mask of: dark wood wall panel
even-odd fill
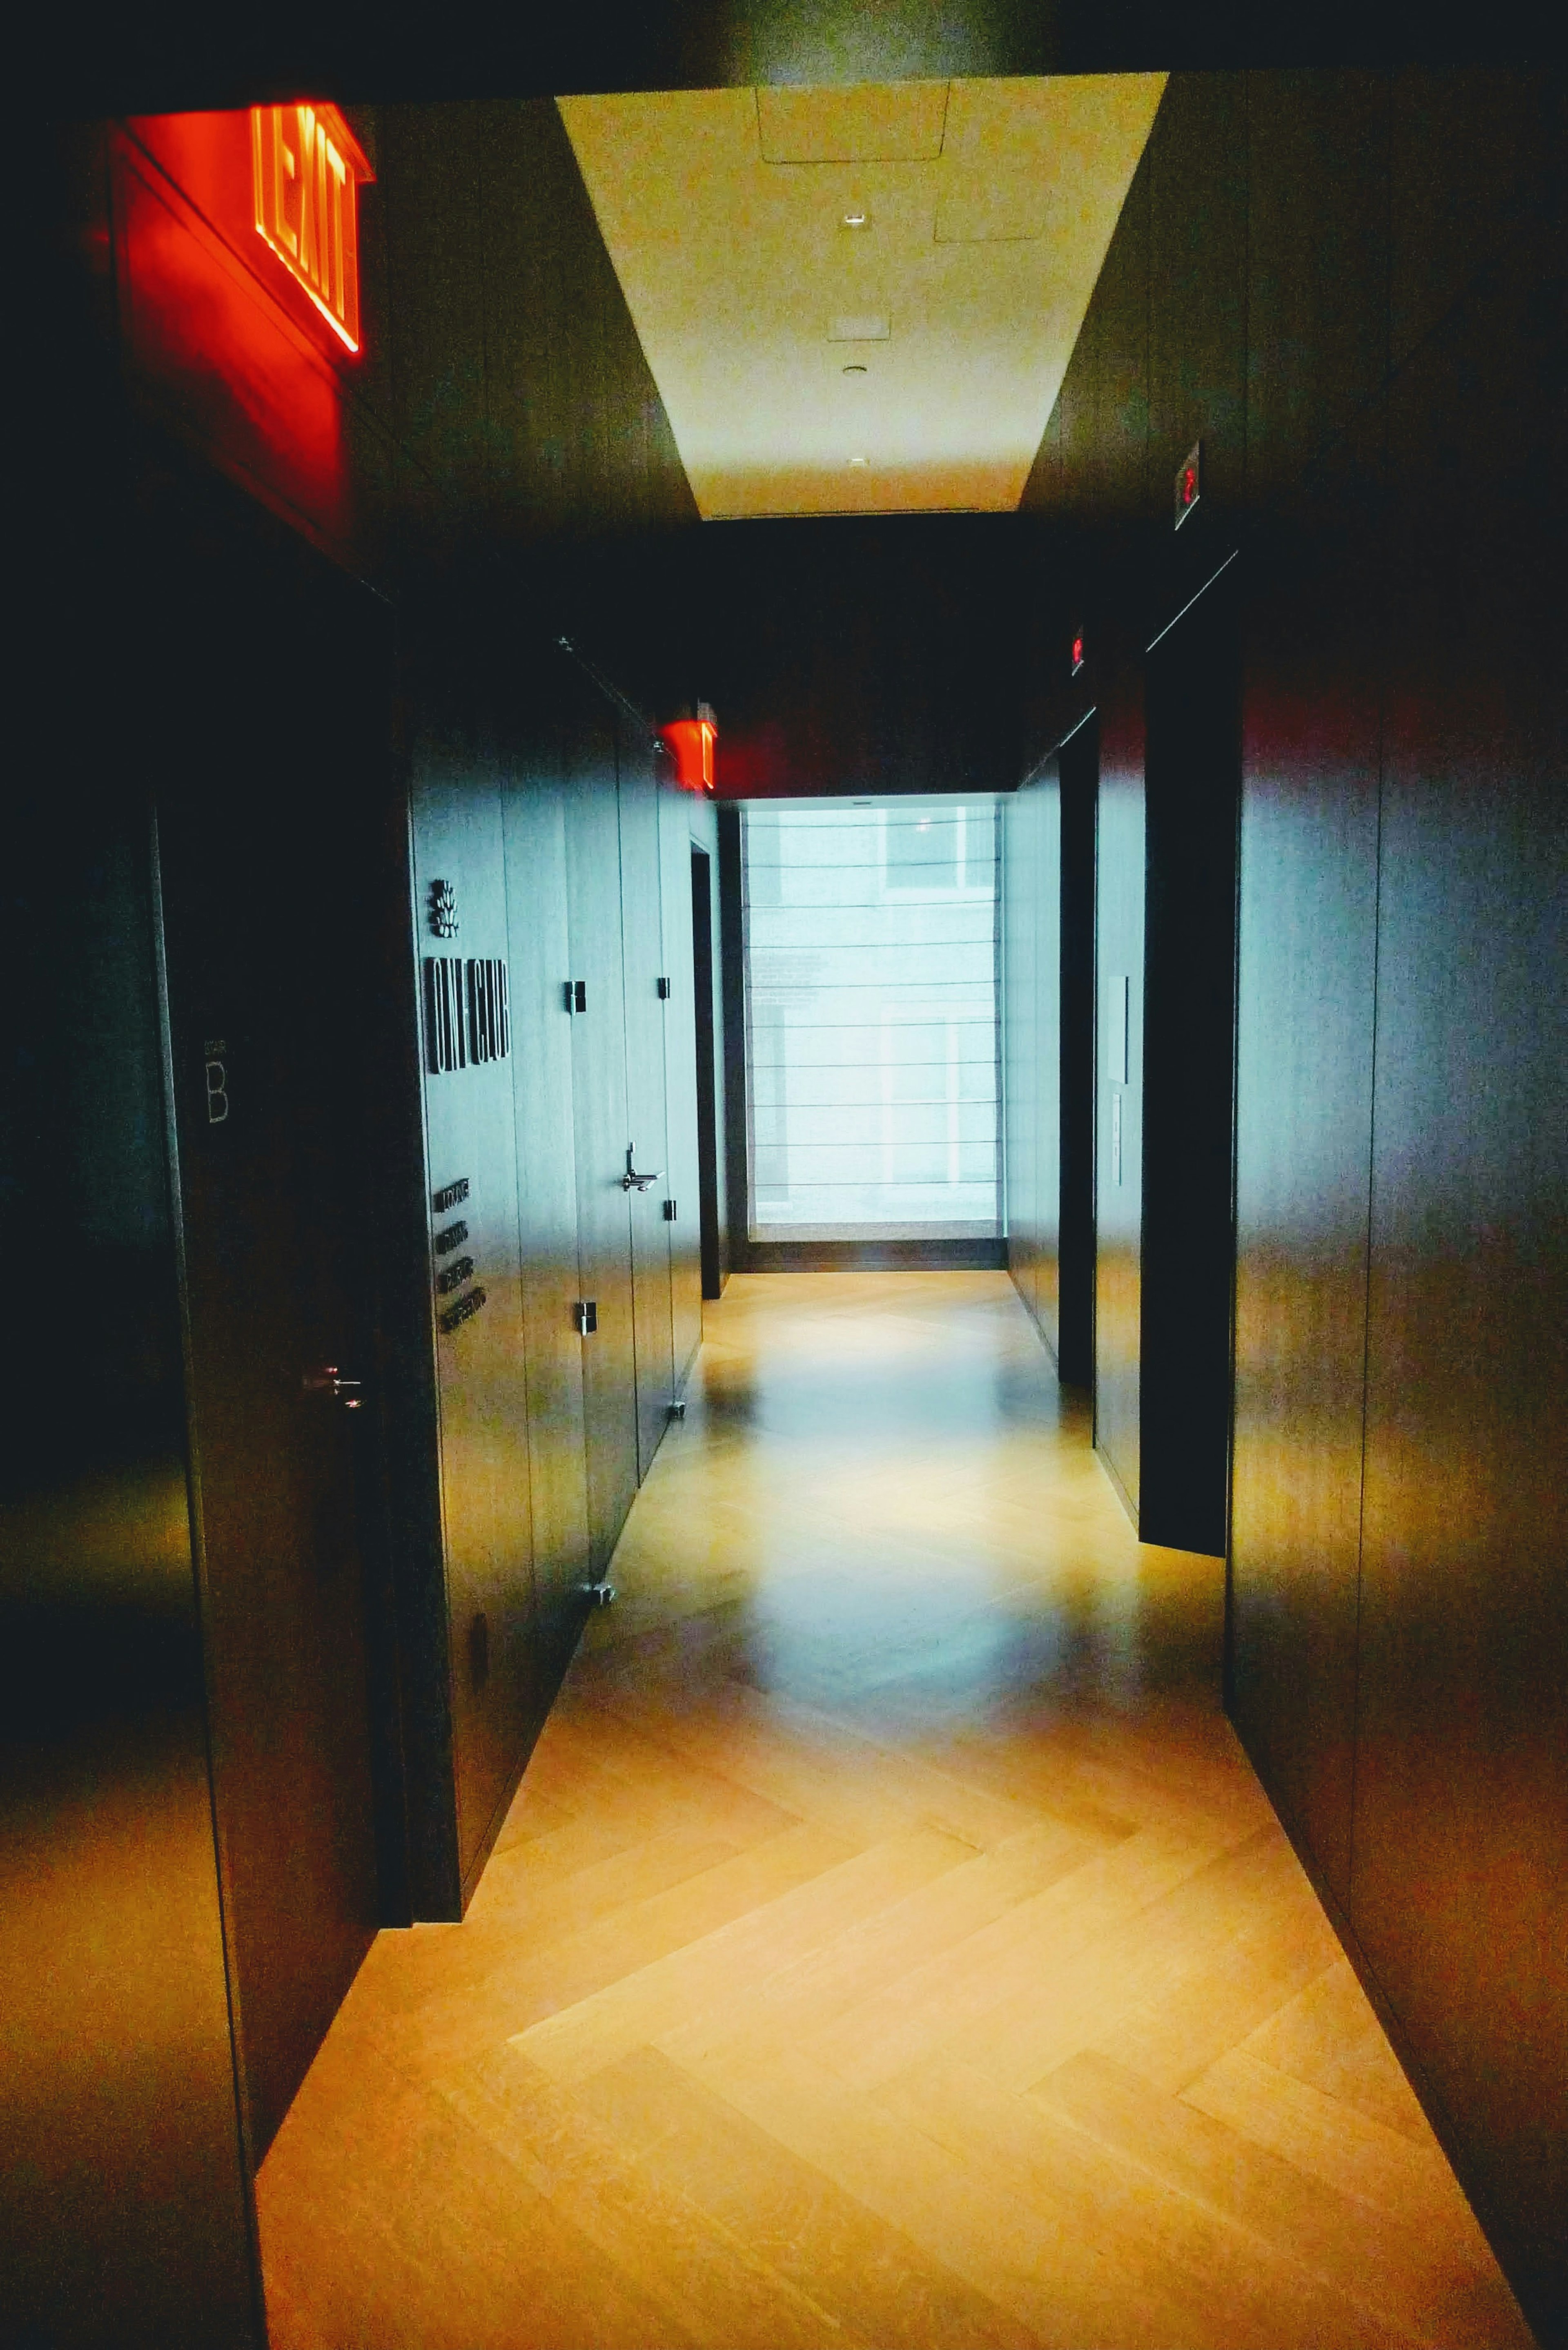
[[[1387,369],[1388,77],[1324,71],[1253,77],[1249,84],[1247,488],[1251,535],[1245,626],[1237,1055],[1237,1195],[1231,1705],[1274,1797],[1344,1911],[1349,1895],[1378,831],[1384,410],[1376,398]]]
[[[663,953],[658,763],[649,733],[623,715],[617,731],[620,918],[623,994],[621,1037],[625,1066],[627,1144],[619,1165],[654,1180],[623,1193],[631,1234],[639,1478],[645,1476],[666,1428],[675,1379],[670,1226],[664,1214],[670,1165],[665,1007],[659,983],[667,974]]]
[[[207,1752],[201,1627],[190,1536],[175,1227],[165,1161],[151,828],[146,800],[103,785],[119,771],[91,723],[61,738],[51,705],[47,739],[62,787],[11,812],[6,923],[14,959],[0,1125],[0,1203],[17,1327],[27,1331],[28,1378],[15,1381],[0,1429],[0,1983],[7,2054],[0,2090],[0,2306],[7,2336],[84,2350],[205,2350],[215,2337],[247,2350],[265,2338],[251,2247]],[[37,546],[29,650],[57,660],[80,645],[79,574],[58,539]]]
[[[1243,768],[1238,962],[1235,1381],[1232,1486],[1231,1707],[1279,1807],[1306,1843],[1342,1907],[1349,1893],[1377,879],[1383,409],[1376,404],[1314,469],[1303,495],[1274,518],[1254,567],[1244,635]]]
[[[1400,366],[1493,260],[1499,244],[1531,222],[1542,236],[1561,202],[1565,81],[1559,51],[1555,72],[1511,65],[1477,65],[1461,73],[1424,65],[1407,67],[1392,75],[1389,99],[1388,338],[1391,364]],[[1538,248],[1550,267],[1550,234]],[[1539,45],[1521,54],[1542,56]]]
[[[1160,767],[1165,692],[1213,685],[1218,648],[1179,671],[1199,591],[1234,554],[1241,661],[1229,1705],[1543,2340],[1563,2333],[1563,1897],[1568,1780],[1560,1479],[1564,1405],[1562,1118],[1554,1115],[1564,1007],[1561,713],[1561,76],[1409,69],[1173,78],[1027,488],[1022,600],[1033,631],[1021,707],[1033,766],[1082,719],[1052,635],[1086,621],[1085,691],[1104,735],[1097,839],[1096,1432],[1106,1460],[1152,1534],[1157,1366],[1148,1347],[1162,1220],[1179,1224],[1179,1181],[1147,1140],[1141,1216],[1108,1180],[1113,983],[1134,963],[1163,1014]],[[1149,341],[1144,497],[1129,499],[1125,361],[1143,288]],[[1142,1061],[1150,1134],[1185,1087],[1178,1038],[1152,1021]],[[1178,461],[1202,438],[1202,503],[1177,532],[1170,492]]]
[[[1057,1118],[1052,1183],[1058,1222],[1054,1280],[1062,1376],[1096,1384],[1096,1444],[1134,1514],[1137,1498],[1141,1211],[1144,809],[1142,644],[1145,629],[1149,494],[1151,144],[1136,173],[1022,503],[1019,574],[1031,631],[1020,701],[1022,741],[1037,766],[1058,742],[1071,745],[1057,767],[1059,888],[1048,919],[1058,1028],[1051,1043]],[[1110,1038],[1095,1027],[1113,993],[1132,1003],[1124,1058],[1127,1082],[1113,1088],[1105,1065]],[[1075,674],[1070,647],[1081,633],[1085,658]],[[1113,1118],[1119,1119],[1120,1156],[1113,1154]]]
[[[1389,640],[1379,926],[1360,1708],[1350,1916],[1442,2111],[1481,2210],[1501,2232],[1519,2288],[1550,2340],[1568,2324],[1568,2068],[1561,2062],[1568,2014],[1568,1520],[1560,1465],[1568,1455],[1568,1157],[1558,1095],[1568,1042],[1568,837],[1563,793],[1562,656],[1568,623],[1561,574],[1563,314],[1552,266],[1563,247],[1543,231],[1524,238],[1397,375],[1390,392]],[[1443,515],[1430,485],[1463,473],[1468,495]]]
[[[508,763],[503,792],[513,1016],[513,1067],[527,1389],[526,1409],[534,1556],[535,1649],[530,1728],[543,1718],[581,1626],[588,1564],[583,1346],[573,1314],[579,1286],[576,1176],[573,1121],[572,1021],[563,990],[571,972],[563,758],[564,719],[546,725]]]
[[[1233,549],[1241,517],[1246,457],[1247,84],[1243,76],[1176,76],[1168,85],[1149,144],[1147,504],[1153,527],[1147,638],[1175,617]],[[1200,504],[1178,533],[1173,528],[1175,473],[1194,444],[1202,444]]]
[[[1139,1529],[1142,1539],[1217,1555],[1226,1548],[1231,1378],[1231,1173],[1236,841],[1241,780],[1240,601],[1246,587],[1237,565],[1228,566],[1156,642],[1148,654],[1145,801],[1143,1155],[1139,1357]]]
[[[649,1170],[667,1164],[659,858],[650,722],[632,714],[627,690],[671,711],[688,686],[671,621],[680,599],[653,595],[670,535],[694,523],[696,506],[555,104],[500,101],[371,109],[385,287],[376,383],[431,496],[399,517],[403,711],[413,803],[419,959],[443,947],[429,931],[424,899],[432,878],[454,879],[471,910],[445,952],[507,957],[513,1024],[507,1062],[424,1077],[426,1102],[475,1112],[427,1163],[427,1192],[467,1174],[471,1199],[457,1208],[486,1305],[454,1332],[405,1312],[396,1480],[408,1484],[439,1417],[440,1519],[410,1494],[401,1598],[410,1904],[415,1915],[459,1915],[554,1693],[663,1423],[673,1384],[670,1252],[662,1182],[649,1195],[622,1189],[628,1140]],[[421,1353],[434,1342],[436,1379],[425,1403]],[[562,637],[597,656],[593,667],[562,655]],[[597,1328],[580,1334],[576,1305],[592,1300]],[[583,1014],[567,1011],[569,981],[587,988]]]
[[[583,1010],[572,1016],[573,1091],[580,1297],[594,1304],[597,1326],[583,1344],[590,1563],[596,1575],[602,1575],[637,1488],[639,1428],[630,1208],[622,1184],[629,1131],[625,1030],[625,998],[615,733],[612,712],[594,711],[586,704],[571,727],[566,747],[566,858],[571,975],[587,991]]]
[[[426,1149],[430,1343],[434,1347],[447,1626],[445,1666],[451,1694],[457,1806],[457,1877],[464,1895],[472,1888],[516,1777],[531,1695],[534,1603],[518,1178],[512,1055],[475,1060],[477,1038],[470,1033],[465,1066],[431,1070],[428,997],[415,971],[427,1044],[422,1100]],[[462,741],[422,740],[416,747],[412,800],[414,952],[418,963],[457,962],[462,984],[472,961],[493,959],[510,965],[502,784],[494,764]],[[458,930],[449,940],[438,934],[431,901],[438,880],[452,890]],[[468,1194],[449,1210],[435,1207],[438,1193],[462,1182]],[[451,1314],[483,1293],[479,1310],[453,1327]],[[460,1222],[467,1232],[453,1246],[445,1246]]]
[[[674,785],[662,760],[659,800],[659,893],[664,974],[670,984],[664,1003],[664,1052],[667,1087],[666,1180],[659,1190],[674,1209],[670,1230],[673,1375],[672,1396],[683,1388],[701,1336],[702,1263],[700,1118],[706,1116],[709,1136],[717,1143],[713,1100],[714,1065],[711,1014],[706,1039],[700,1041],[694,951],[692,861],[693,846],[711,847],[712,836],[711,805]],[[704,1048],[708,1054],[707,1088],[700,1084],[699,1057]],[[708,965],[711,968],[711,905],[707,927]]]
[[[1247,84],[1246,494],[1250,518],[1278,521],[1324,506],[1328,492],[1304,484],[1303,472],[1381,388],[1387,364],[1389,78],[1370,73],[1314,71],[1254,76]],[[1259,592],[1279,594],[1272,579],[1260,578]],[[1281,569],[1288,552],[1281,547],[1270,568]]]
[[[30,2168],[5,2232],[3,2333],[84,2346],[261,2339],[247,2184],[380,1920],[461,1914],[580,1626],[590,1565],[579,1228],[572,1030],[568,816],[589,785],[596,1005],[616,1108],[599,1188],[620,1222],[619,1460],[594,1527],[603,1564],[639,1472],[627,1194],[625,920],[639,938],[637,1058],[656,1166],[665,1157],[659,852],[649,722],[628,718],[628,840],[620,837],[613,701],[570,676],[553,639],[587,631],[618,680],[660,717],[691,693],[683,600],[657,589],[696,506],[556,110],[546,101],[355,111],[378,175],[362,200],[363,354],[341,351],[295,289],[265,282],[250,220],[212,214],[198,166],[249,164],[245,118],[152,122],[74,140],[76,182],[25,174],[47,219],[23,240],[47,284],[32,444],[50,507],[26,536],[44,650],[81,705],[61,736],[57,695],[32,772],[55,775],[71,819],[14,840],[55,892],[48,1001],[17,998],[27,1048],[70,1073],[66,1110],[6,1146],[5,1194],[31,1222],[13,1250],[36,1361],[74,1350],[47,1391],[67,1455],[6,1476],[7,1655],[26,1686],[4,1710],[28,1887],[5,1886],[5,2000],[38,2056],[0,2131]],[[507,968],[510,1049],[431,1070],[419,1001],[425,956]],[[672,1382],[669,1229],[653,1195],[639,1330],[659,1423]],[[88,1981],[67,1953],[113,1913],[116,1977]],[[160,1071],[153,919],[162,914],[170,1101]],[[439,938],[428,917],[432,881],[454,888],[458,931]],[[19,875],[10,912],[31,941],[44,912]],[[79,1091],[99,1082],[88,1170]],[[483,1306],[454,1328],[437,1316],[483,1288]],[[6,1110],[36,1107],[13,1070]]]
[[[1135,173],[1092,303],[1094,329],[1085,390],[1087,413],[1079,418],[1075,434],[1063,440],[1064,488],[1076,508],[1094,519],[1096,534],[1108,522],[1125,523],[1136,536],[1147,522],[1151,406],[1150,272],[1157,149],[1152,140]]]
[[[138,584],[180,655],[181,688],[160,729],[159,837],[174,1136],[183,1244],[189,1408],[217,1821],[242,2082],[253,2154],[264,2154],[375,1930],[378,1914],[365,1547],[358,1501],[369,1471],[366,1423],[331,1382],[366,1379],[372,1291],[357,1205],[365,1187],[359,1068],[344,1068],[341,1039],[372,1027],[367,872],[383,888],[388,877],[366,845],[389,788],[382,726],[390,668],[389,615],[369,594],[243,501],[173,476],[144,507]],[[338,650],[329,674],[299,663],[273,674],[265,650],[294,625]],[[330,922],[337,982],[332,1010],[323,1014],[323,930]],[[174,679],[150,642],[151,691],[161,701]]]

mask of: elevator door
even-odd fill
[[[1217,578],[1150,651],[1147,669],[1147,834],[1139,1530],[1144,1540],[1218,1555],[1227,1547],[1233,1264],[1232,1138],[1236,852],[1241,761],[1238,570],[1235,564]]]

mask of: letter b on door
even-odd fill
[[[229,1115],[229,1100],[226,1087],[226,1041],[221,1038],[207,1040],[204,1048],[204,1077],[206,1121],[211,1127],[226,1122]]]

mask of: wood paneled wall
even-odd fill
[[[135,670],[100,642],[82,666],[83,559],[102,555],[101,515],[52,494],[47,513],[23,506],[16,546],[30,572],[13,749],[28,785],[5,814],[8,1025],[0,1101],[0,1223],[10,1269],[12,1371],[0,1435],[0,2008],[5,2018],[0,2094],[0,2334],[17,2342],[202,2350],[216,2338],[247,2350],[264,2340],[231,2030],[204,1700],[202,1629],[189,1513],[177,1222],[166,1158],[153,832],[147,795],[123,787],[124,756],[110,724]],[[69,674],[91,686],[68,726],[45,681]],[[68,381],[56,387],[77,423],[106,421]]]
[[[410,1783],[410,1911],[416,1916],[457,1916],[466,1907],[637,1490],[660,1440],[701,1337],[691,841],[711,842],[713,810],[676,787],[650,732],[560,650],[545,650],[530,671],[527,718],[484,742],[461,732],[416,743],[410,813],[412,952],[402,989],[412,1018],[429,959],[495,957],[507,966],[511,1035],[504,1058],[422,1073],[422,1224],[401,1243],[428,1265],[428,1284],[402,1339],[404,1450],[429,1465],[401,1471],[440,1494],[440,1508],[402,1558],[404,1698],[423,1727],[409,1778],[435,1776],[441,1795]],[[452,891],[457,933],[442,938],[431,909],[440,882]],[[451,1329],[441,1316],[483,1289],[483,1305]],[[624,1189],[628,1148],[651,1186]],[[592,1301],[594,1329],[578,1330],[578,1301]],[[440,1194],[461,1182],[466,1195],[438,1210]]]
[[[403,1349],[434,1361],[439,1410],[414,1433],[444,1502],[403,1569],[405,1697],[426,1758],[409,1783],[410,1912],[461,1915],[548,1705],[701,1336],[690,839],[712,844],[712,810],[677,792],[639,707],[671,714],[691,693],[690,613],[667,579],[695,510],[670,430],[555,107],[541,101],[380,109],[366,121],[376,144],[384,317],[375,390],[431,492],[430,508],[398,515],[414,954],[402,969],[410,1015],[426,956],[497,954],[511,976],[512,1043],[505,1063],[422,1076],[425,1199],[414,1247],[426,1259],[437,1227],[462,1216],[484,1307],[452,1332],[440,1327],[437,1255]],[[450,946],[433,934],[428,903],[436,879],[454,885],[461,931]],[[470,1202],[435,1218],[429,1201],[464,1176]],[[463,1565],[463,1513],[488,1506]],[[651,1187],[623,1190],[628,1144]],[[591,1336],[576,1329],[578,1302],[596,1309]],[[495,1115],[472,1125],[486,1088]]]
[[[34,370],[33,697],[13,911],[26,951],[3,1192],[40,1381],[6,1484],[7,1801],[24,1866],[5,1877],[5,1986],[37,2062],[6,2086],[5,2318],[60,2345],[262,2340],[248,2173],[265,2148],[379,1919],[460,1915],[551,1695],[698,1334],[697,1201],[670,1180],[695,1159],[691,844],[716,847],[712,808],[674,790],[646,721],[555,644],[574,631],[659,716],[694,691],[657,584],[668,540],[696,511],[556,111],[549,102],[463,110],[456,123],[360,118],[379,173],[364,214],[365,365],[317,349],[186,186],[234,123],[140,124],[49,148],[26,182],[45,216],[26,241],[48,364]],[[504,962],[512,984],[510,1051],[448,1076],[426,1071],[419,977],[432,879],[455,886],[461,958]],[[606,1402],[625,1471],[593,1522],[582,1336],[584,1199],[595,1186],[619,1217],[626,1328]],[[579,1024],[561,993],[586,950],[569,883],[575,855],[604,902],[587,941],[612,980]],[[576,1111],[619,1065],[620,1111],[585,1178]],[[628,1139],[656,1171],[635,1242],[620,1180]],[[435,1314],[480,1285],[483,1309],[449,1333]],[[432,1192],[462,1175],[469,1197],[438,1216]],[[462,1218],[465,1239],[437,1255],[432,1232]],[[627,1130],[628,1069],[648,1130]],[[466,1255],[455,1292],[433,1277]]]
[[[1024,501],[1040,662],[1024,677],[1025,759],[1036,763],[1095,705],[1100,723],[1097,1441],[1133,1499],[1141,1463],[1138,1261],[1150,1208],[1107,1197],[1106,987],[1127,970],[1144,996],[1146,661],[1150,646],[1231,555],[1241,596],[1242,734],[1236,1055],[1234,1388],[1230,1695],[1233,1715],[1543,2340],[1565,2327],[1568,1793],[1568,1606],[1561,1575],[1568,1296],[1562,1120],[1552,1113],[1568,1013],[1561,770],[1562,507],[1561,79],[1542,74],[1407,72],[1176,77],[1133,187]],[[1202,504],[1178,533],[1171,494],[1178,463],[1202,441]],[[1089,660],[1070,681],[1064,648],[1082,625]]]

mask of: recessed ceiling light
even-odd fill
[[[863,206],[854,205],[842,215],[842,224],[846,229],[857,230],[868,228],[871,224],[868,211]]]
[[[849,465],[854,468],[865,468],[869,460],[864,455],[855,455],[848,459]]]
[[[847,376],[865,376],[868,371],[867,367],[863,363],[849,363],[843,368],[843,373]]]

